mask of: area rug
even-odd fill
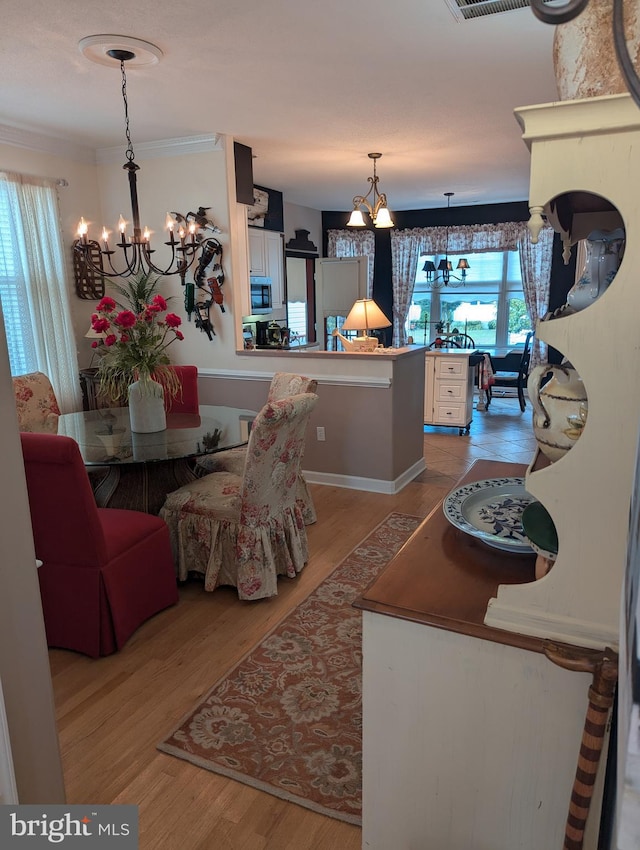
[[[362,614],[351,604],[379,573],[421,522],[420,518],[391,512],[297,608],[287,616],[221,680],[207,694],[157,749],[320,813],[357,825],[361,823],[362,787],[362,712],[361,693],[362,671]]]

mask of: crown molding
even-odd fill
[[[96,153],[93,149],[85,145],[81,145],[62,138],[48,135],[21,127],[4,124],[0,124],[0,142],[16,147],[56,156],[70,160],[91,164],[96,164]]]
[[[17,147],[89,164],[104,164],[123,161],[127,149],[123,146],[94,149],[86,145],[81,145],[62,138],[49,135],[22,127],[4,124],[0,124],[0,142]],[[220,133],[187,137],[181,137],[158,141],[136,144],[135,151],[146,159],[224,150],[223,137]]]
[[[189,137],[181,137],[159,141],[135,144],[135,152],[145,159],[176,156],[223,150],[223,138],[221,134],[212,134]],[[96,160],[98,164],[107,164],[122,161],[126,156],[126,146],[109,147],[96,150]]]

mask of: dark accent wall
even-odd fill
[[[392,215],[396,229],[420,227],[449,226],[480,224],[495,224],[508,221],[527,221],[529,217],[528,202],[522,201],[509,203],[403,211],[393,211]],[[373,291],[373,297],[386,315],[390,318],[392,311],[391,260],[390,231],[386,229],[377,230],[371,226],[376,238]],[[549,308],[553,310],[566,303],[566,295],[575,280],[575,250],[568,265],[563,264],[561,238],[556,233],[554,241]],[[349,212],[326,211],[322,213],[323,249],[322,256],[327,256],[327,230],[332,229],[346,229]],[[384,345],[391,345],[391,330],[385,332]],[[559,362],[560,357],[550,352],[550,362]]]

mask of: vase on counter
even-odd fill
[[[148,377],[140,377],[139,381],[134,381],[129,387],[128,396],[131,431],[137,433],[155,433],[166,429],[166,416],[164,404],[164,391],[162,385]]]
[[[534,367],[529,376],[527,386],[528,392],[533,408],[533,432],[541,452],[552,462],[559,460],[570,450],[581,435],[587,419],[587,396],[583,381],[575,369],[566,363],[561,365],[551,364],[544,364]],[[541,388],[541,380],[551,374],[551,379]]]

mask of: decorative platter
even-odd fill
[[[448,521],[457,528],[494,548],[504,551],[519,554],[534,552],[522,526],[522,516],[524,509],[535,499],[525,489],[524,478],[510,477],[480,480],[457,488],[446,497],[443,504],[443,511]]]
[[[546,508],[538,501],[534,500],[524,508],[522,516],[522,526],[534,551],[551,561],[555,561],[558,553],[558,538],[554,523]]]

